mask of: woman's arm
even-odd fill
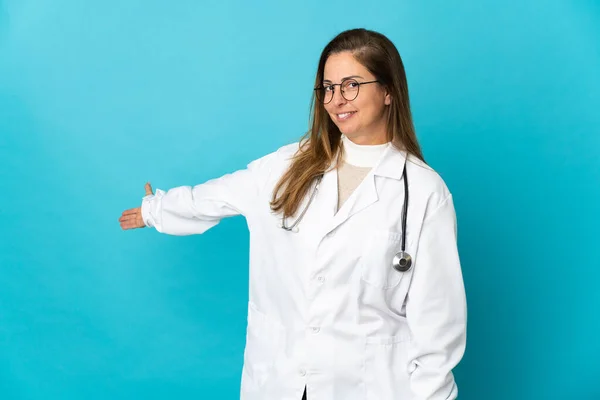
[[[422,229],[417,251],[418,252],[406,305],[406,316],[413,338],[409,355],[410,367],[409,371],[412,390],[424,400],[448,400],[457,398],[457,389],[452,371],[462,358],[466,347],[466,331],[467,313],[466,298],[457,246],[457,232],[455,211],[451,194],[447,194],[446,198],[427,216]]]
[[[146,195],[142,200],[141,215],[143,222],[146,226],[153,227],[160,232],[175,235],[181,235],[200,234],[218,224],[222,218],[238,215],[246,216],[257,203],[259,193],[270,172],[270,163],[276,153],[272,153],[253,161],[245,168],[195,186],[182,186],[173,188],[167,191],[157,189],[155,194]]]

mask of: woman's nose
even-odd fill
[[[342,89],[338,90],[335,90],[333,94],[333,103],[337,105],[341,105],[346,103],[347,101],[342,95],[341,90]]]

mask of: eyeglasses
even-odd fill
[[[317,99],[324,104],[328,104],[332,100],[334,96],[335,86],[340,86],[341,94],[344,99],[348,101],[352,101],[357,98],[359,93],[359,89],[361,85],[378,82],[380,81],[376,80],[365,82],[359,82],[353,79],[348,79],[343,81],[339,84],[328,84],[320,86],[314,89]]]

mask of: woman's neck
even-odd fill
[[[389,146],[389,142],[387,143],[375,145],[360,145],[353,142],[344,135],[342,135],[342,144],[344,148],[344,162],[351,165],[359,167],[373,167],[379,159],[384,150]]]

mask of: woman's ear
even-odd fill
[[[388,92],[387,91],[385,97],[384,102],[385,105],[390,105],[391,103],[391,94]]]

